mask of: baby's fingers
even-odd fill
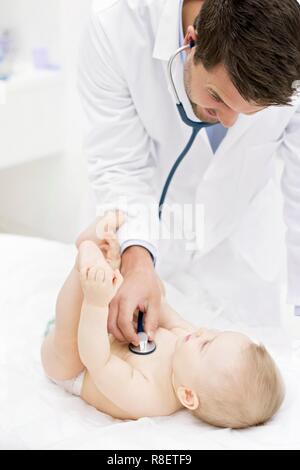
[[[80,280],[81,282],[85,281],[88,277],[89,268],[87,267],[83,267],[85,268],[81,268],[79,272]]]

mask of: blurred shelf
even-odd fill
[[[15,74],[9,79],[0,83],[0,168],[5,168],[45,157],[62,152],[64,148],[64,84],[63,75],[60,70],[36,70],[24,67],[20,70],[16,70]]]
[[[61,82],[62,78],[62,74],[61,70],[39,70],[30,67],[19,70],[17,69],[13,75],[9,79],[4,81],[6,88],[8,93],[20,92],[25,91],[34,87],[41,87],[48,86],[57,82]]]

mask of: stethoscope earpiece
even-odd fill
[[[195,41],[194,40],[190,40],[189,44],[191,49],[193,47],[195,46]]]

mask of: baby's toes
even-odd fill
[[[95,266],[90,267],[88,271],[88,280],[90,281],[94,281],[96,280],[98,268],[96,264]]]
[[[97,245],[93,242],[89,240],[84,240],[80,245],[78,255],[77,265],[78,265],[80,270],[85,267],[91,267],[95,265],[98,261],[102,259],[102,254]]]
[[[88,279],[88,275],[89,269],[88,267],[83,267],[85,268],[81,268],[79,272],[80,277],[80,281],[83,282],[84,282]]]
[[[96,272],[96,278],[95,276],[96,281],[100,282],[104,282],[106,279],[105,273],[105,269],[102,269],[104,268],[98,266]]]

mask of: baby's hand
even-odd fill
[[[80,279],[85,301],[89,304],[101,307],[107,307],[124,279],[118,269],[114,271],[107,265],[106,267],[102,262],[91,267],[80,269]]]

